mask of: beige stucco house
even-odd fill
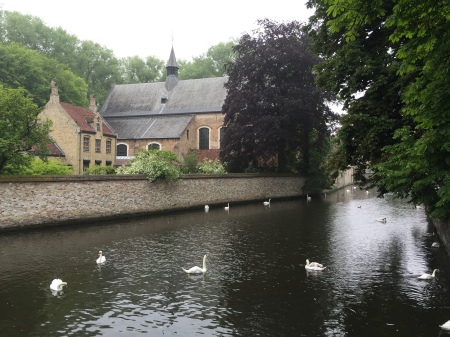
[[[90,95],[90,105],[89,109],[75,106],[60,101],[59,98],[57,83],[52,81],[50,98],[45,107],[39,116],[41,120],[51,119],[52,125],[50,136],[55,142],[54,146],[60,151],[60,155],[56,157],[67,164],[72,166],[74,174],[82,174],[86,169],[95,165],[108,166],[114,166],[116,157],[117,136],[112,127],[105,122],[102,116],[97,112],[94,95]]]
[[[171,151],[177,154],[179,158],[193,150],[199,151],[199,160],[206,158],[215,159],[219,158],[220,144],[220,137],[223,121],[222,106],[226,96],[226,90],[224,86],[228,79],[227,77],[182,80],[178,79],[178,68],[173,48],[166,66],[167,72],[166,82],[162,82],[116,85],[112,89],[100,109],[100,113],[107,122],[118,133],[117,146],[117,164],[125,163],[137,153],[149,149],[158,149]]]

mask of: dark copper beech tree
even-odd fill
[[[295,172],[310,173],[311,150],[319,148],[328,141],[331,123],[336,120],[336,116],[328,107],[326,103],[329,98],[324,91],[317,88],[314,82],[313,66],[320,60],[310,51],[310,44],[308,36],[302,32],[303,24],[297,21],[279,23],[267,19],[258,21],[259,28],[251,34],[245,33],[234,48],[236,59],[233,63],[228,63],[226,67],[229,80],[226,86],[228,93],[222,109],[224,114],[224,128],[221,141],[221,160],[227,164],[228,172],[241,172],[250,168],[283,172]]]

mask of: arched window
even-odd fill
[[[209,128],[205,127],[203,127],[199,129],[199,149],[202,150],[209,149],[209,135],[210,131]]]
[[[128,148],[126,144],[118,144],[117,147],[117,156],[127,156],[128,154]]]
[[[147,145],[147,149],[150,150],[160,150],[161,148],[161,144],[157,143],[151,143]]]

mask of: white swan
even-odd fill
[[[270,200],[270,197],[268,201],[264,201],[263,203],[265,206],[269,206],[270,204],[271,198]]]
[[[224,207],[225,212],[226,211],[229,211],[229,204],[228,202],[227,206]]]
[[[64,282],[60,279],[54,279],[51,284],[50,287],[51,290],[58,291],[62,291],[64,286],[67,285],[67,282]]]
[[[311,201],[311,197],[307,194],[307,201]]]
[[[102,251],[99,251],[99,258],[96,260],[97,264],[101,264],[105,262],[106,260],[105,256],[102,255]]]
[[[322,264],[315,262],[309,262],[309,259],[306,259],[306,262],[305,269],[312,270],[322,270],[326,268]]]
[[[420,279],[431,279],[435,277],[436,272],[440,271],[438,270],[440,269],[435,269],[432,274],[425,273],[417,278]]]
[[[203,268],[201,268],[197,266],[191,267],[191,268],[187,270],[183,268],[182,268],[186,273],[193,274],[204,273],[207,271],[206,264],[206,258],[208,254],[205,254],[203,258]]]
[[[438,242],[433,242],[431,246],[434,247],[439,248],[440,247],[440,243]]]
[[[205,212],[209,212],[209,205],[206,205],[204,206]]]
[[[385,223],[386,221],[387,223],[387,219],[385,217],[383,218],[377,218],[376,221]]]
[[[444,323],[445,324],[440,325],[440,328],[444,330],[450,331],[450,320]]]

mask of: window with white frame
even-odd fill
[[[118,144],[117,147],[117,156],[127,156],[128,154],[128,148],[126,144]]]
[[[161,144],[153,142],[153,143],[148,144],[147,147],[148,150],[161,150]]]

